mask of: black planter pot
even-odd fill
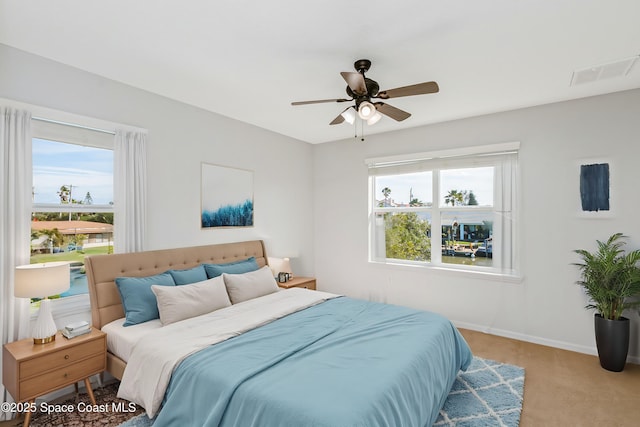
[[[610,320],[603,317],[599,314],[595,314],[594,320],[595,324],[595,334],[600,363],[603,368],[610,371],[619,372],[623,370],[625,365],[629,347],[630,325],[629,318],[621,317],[617,320]]]

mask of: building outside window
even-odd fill
[[[370,178],[370,261],[377,262],[453,269],[513,276],[517,274],[516,218],[517,154],[519,144],[511,143],[367,160]]]

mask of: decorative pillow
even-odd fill
[[[223,274],[224,282],[231,301],[234,304],[254,298],[277,292],[279,289],[270,269],[267,265],[258,270],[242,274]]]
[[[189,269],[177,270],[169,270],[167,271],[173,278],[177,286],[184,285],[204,281],[208,279],[206,272],[203,265],[200,265]]]
[[[249,259],[223,264],[203,264],[208,277],[213,278],[222,275],[223,273],[234,274],[240,274],[258,270],[260,268],[257,263],[254,257],[247,258]]]
[[[121,297],[122,302],[125,313],[125,322],[122,326],[130,326],[159,318],[156,298],[151,289],[151,285],[170,286],[176,286],[171,274],[163,273],[154,276],[140,277],[122,277],[114,279]]]
[[[186,319],[208,313],[231,305],[222,276],[187,285],[172,287],[158,286],[154,285],[150,287],[157,299],[157,305],[161,322],[166,325]]]

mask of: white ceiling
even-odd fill
[[[433,80],[439,83],[440,93],[388,100],[389,104],[412,113],[410,118],[400,123],[386,117],[373,126],[365,126],[365,135],[478,115],[640,87],[640,60],[625,77],[615,77],[577,86],[570,86],[572,71],[640,55],[640,0],[468,0],[448,1],[328,0],[311,2],[296,0],[249,1],[245,0],[209,0],[173,1],[164,0],[56,1],[0,0],[0,43],[1,43],[310,143],[317,143],[353,137],[356,128],[349,124],[328,125],[348,104],[289,105],[293,101],[346,97],[345,83],[338,72],[353,71],[353,62],[364,57],[374,62],[366,76],[377,81],[383,90]]]

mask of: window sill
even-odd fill
[[[371,260],[369,263],[379,268],[399,270],[416,271],[422,270],[425,271],[432,271],[439,274],[462,277],[498,282],[518,284],[523,283],[524,277],[518,274],[501,274],[496,272],[471,270],[472,269],[452,268],[442,265],[425,265],[424,263],[416,264],[397,263],[386,261],[381,261]]]

